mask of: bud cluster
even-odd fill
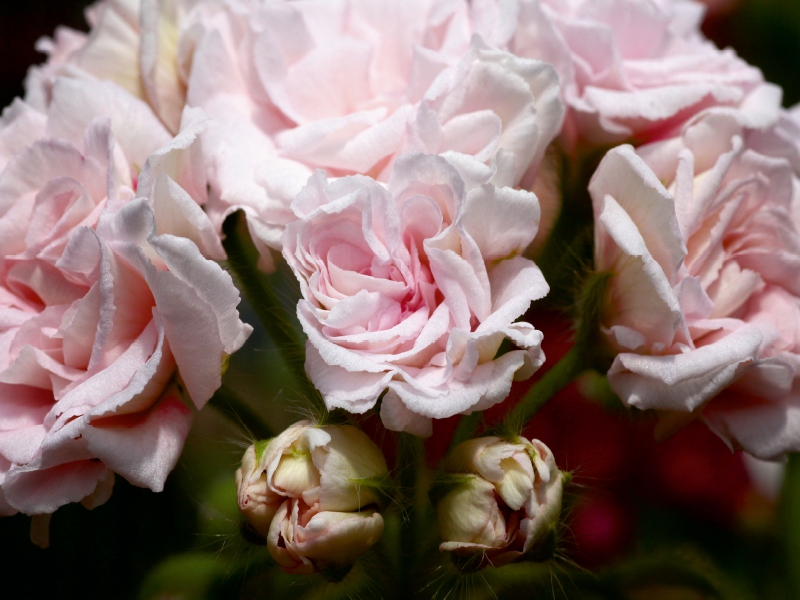
[[[265,542],[274,561],[288,574],[308,574],[319,572],[333,577],[347,570],[362,553],[378,541],[385,525],[380,511],[390,475],[382,452],[361,430],[349,425],[318,426],[302,420],[271,440],[258,442],[247,449],[237,474],[238,501],[246,537]],[[541,441],[518,438],[512,442],[496,437],[481,437],[457,445],[444,460],[444,474],[433,487],[441,538],[440,551],[451,552],[456,566],[470,572],[490,565],[497,567],[518,560],[547,560],[553,555],[556,527],[560,517],[564,479],[549,449]]]

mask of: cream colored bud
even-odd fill
[[[292,498],[302,498],[309,506],[318,503],[323,511],[350,511],[379,501],[380,497],[374,486],[363,485],[367,481],[378,481],[388,477],[388,468],[380,449],[358,428],[347,425],[316,427],[308,421],[302,421],[290,427],[270,443],[261,461],[269,489],[282,496]]]
[[[268,550],[283,571],[294,574],[310,574],[319,570],[345,567],[351,564],[366,550],[377,542],[383,532],[384,522],[379,512],[371,508],[356,512],[321,511],[318,504],[309,507],[301,498],[285,501],[273,520],[267,540]]]
[[[247,450],[237,475],[240,509],[247,522],[262,536],[267,538],[270,551],[284,570],[293,573],[311,572],[317,568],[336,567],[351,564],[360,553],[376,542],[383,528],[383,520],[377,510],[383,499],[380,490],[381,483],[388,478],[388,467],[380,450],[360,429],[347,425],[315,426],[308,420],[293,425],[269,442],[260,442]]]
[[[285,498],[271,491],[267,486],[266,475],[258,466],[260,457],[269,442],[258,442],[247,449],[242,460],[241,466],[236,473],[237,492],[239,509],[246,522],[263,538],[267,537],[272,519]]]
[[[563,480],[549,449],[541,441],[520,439],[518,443],[511,443],[496,437],[486,437],[467,441],[457,446],[445,459],[445,470],[455,476],[450,490],[442,497],[437,506],[440,533],[443,540],[439,550],[477,559],[470,568],[477,568],[488,565],[498,566],[517,560],[551,539],[561,511]]]

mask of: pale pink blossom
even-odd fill
[[[44,111],[50,102],[53,84],[59,76],[82,79],[112,81],[135,97],[148,102],[154,111],[171,132],[178,132],[185,101],[185,62],[191,58],[179,52],[178,37],[182,22],[196,0],[100,0],[86,9],[86,18],[90,26],[88,35],[63,27],[57,28],[54,39],[42,38],[37,43],[37,50],[47,54],[49,58],[45,64],[30,69],[26,82],[26,102]]]
[[[617,354],[608,376],[613,389],[626,403],[640,408],[689,413],[704,420],[720,437],[760,458],[773,458],[800,447],[800,237],[792,212],[798,182],[788,161],[758,153],[742,142],[745,132],[738,121],[725,115],[710,115],[687,128],[682,136],[642,147],[638,155],[627,145],[608,152],[590,184],[596,217],[596,269],[614,273],[602,325]]]
[[[213,230],[196,202],[188,194],[202,184],[192,166],[199,123],[191,111],[185,115],[186,129],[174,140],[146,105],[111,83],[61,79],[55,81],[47,114],[39,119],[32,108],[19,101],[5,113],[0,146],[19,149],[0,174],[0,485],[0,510],[38,515],[51,513],[65,503],[80,501],[92,509],[110,496],[115,472],[132,483],[159,491],[177,460],[195,411],[182,400],[184,394],[200,409],[219,386],[224,359],[243,344],[251,329],[238,318],[239,295],[228,274],[206,258],[188,237],[214,245],[202,232]],[[17,125],[40,120],[42,128],[31,129]]]
[[[206,136],[214,197],[207,210],[218,226],[228,213],[242,207],[247,213],[251,232],[263,256],[262,268],[271,269],[268,248],[280,249],[280,236],[286,224],[295,218],[288,206],[315,168],[324,168],[330,175],[365,174],[383,182],[389,179],[395,158],[408,150],[432,153],[459,152],[489,164],[500,149],[514,153],[514,185],[530,183],[549,142],[560,130],[563,114],[556,73],[550,65],[487,47],[478,37],[472,40],[467,21],[467,4],[462,0],[415,0],[411,2],[345,0],[329,2],[271,2],[256,6],[230,2],[191,13],[180,43],[194,48],[187,95],[188,105],[202,107],[216,122]]]
[[[496,567],[518,560],[530,552],[555,542],[555,530],[560,518],[563,489],[563,478],[548,447],[538,440],[519,439],[513,443],[494,437],[482,437],[464,442],[455,447],[445,460],[445,471],[454,478],[448,484],[449,489],[437,504],[438,523],[442,542],[439,549],[464,557],[463,563],[470,571],[489,565]]]
[[[382,391],[381,415],[386,428],[430,435],[431,420],[484,409],[506,399],[513,379],[526,379],[542,364],[541,333],[528,323],[514,321],[526,312],[530,302],[544,296],[549,290],[536,264],[520,256],[535,234],[540,215],[535,194],[502,185],[513,180],[514,155],[501,151],[492,168],[463,155],[451,156],[452,164],[441,157],[414,153],[399,157],[387,186],[363,176],[350,176],[329,182],[321,170],[314,174],[292,205],[298,220],[288,225],[283,237],[283,254],[300,282],[302,295],[296,312],[309,339],[306,346],[306,371],[330,407],[361,414],[374,406]],[[496,357],[502,341],[508,339],[519,348]]]
[[[756,130],[747,132],[746,141],[748,146],[762,154],[784,158],[789,161],[796,174],[800,175],[800,104],[788,109],[781,110],[777,124],[773,127],[765,131]]]
[[[43,111],[48,106],[56,77],[113,81],[135,97],[146,100],[171,133],[178,133],[184,105],[202,108],[211,118],[202,135],[211,194],[205,208],[218,232],[227,214],[243,208],[265,272],[274,269],[270,248],[280,250],[281,231],[294,217],[289,205],[315,168],[325,168],[331,175],[366,174],[386,182],[396,156],[409,151],[465,153],[488,165],[501,148],[515,154],[514,185],[530,186],[548,143],[560,130],[564,112],[555,71],[549,64],[490,48],[471,33],[466,0],[415,0],[411,2],[351,0],[255,3],[232,0],[201,2],[186,0],[102,0],[86,12],[92,28],[88,36],[60,29],[53,40],[43,40],[39,47],[51,55],[48,63],[31,71],[27,85],[28,102]]]
[[[283,571],[292,574],[311,574],[321,569],[340,568],[350,565],[365,551],[379,540],[383,532],[384,524],[382,516],[375,508],[369,507],[353,512],[322,511],[318,504],[310,506],[301,498],[284,501],[272,521],[267,541],[270,554]]]
[[[569,147],[577,143],[604,144],[629,140],[638,144],[678,133],[683,124],[696,115],[710,111],[734,113],[748,127],[766,129],[775,123],[780,105],[781,89],[765,82],[760,71],[739,58],[731,49],[721,50],[705,38],[700,29],[705,8],[699,3],[688,0],[476,0],[472,4],[472,27],[491,44],[520,56],[549,61],[558,71],[568,112],[563,138]]]

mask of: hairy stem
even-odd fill
[[[536,382],[517,405],[509,412],[501,423],[492,430],[495,434],[512,438],[519,435],[527,422],[531,419],[546,402],[591,367],[578,345],[572,347],[563,358],[547,371],[540,380]]]
[[[452,450],[457,445],[474,437],[483,419],[483,411],[475,411],[469,415],[462,416],[458,424],[448,450]]]
[[[781,500],[781,515],[784,525],[783,529],[784,547],[786,559],[786,570],[793,597],[799,597],[800,591],[800,454],[792,453],[788,458]]]
[[[255,440],[263,440],[273,438],[274,434],[264,419],[253,410],[232,391],[224,385],[215,392],[209,404],[220,412],[236,426],[242,426],[247,429],[248,434],[252,435]]]
[[[398,478],[402,490],[405,509],[405,518],[400,529],[400,539],[399,572],[396,576],[397,588],[396,598],[412,598],[419,589],[418,580],[420,568],[420,547],[423,536],[421,529],[425,515],[427,492],[423,485],[424,465],[424,448],[421,439],[410,434],[402,433],[398,437]]]
[[[304,367],[305,357],[304,345],[272,286],[269,277],[257,269],[259,255],[250,237],[247,227],[244,212],[238,211],[228,217],[223,225],[224,240],[223,245],[228,255],[228,264],[236,279],[239,286],[273,341],[284,363],[295,379],[297,392],[312,405],[321,422],[327,418],[327,411],[318,392],[307,378]]]

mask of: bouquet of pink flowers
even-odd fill
[[[232,573],[267,572],[245,597],[445,598],[455,589],[482,598],[551,586],[553,567],[576,575],[579,589],[599,599],[611,590],[576,570],[567,547],[574,481],[556,447],[534,437],[535,414],[575,380],[597,401],[649,417],[660,441],[701,423],[761,472],[800,448],[800,111],[781,108],[782,90],[729,49],[721,50],[700,31],[705,7],[692,0],[102,0],[87,9],[88,34],[61,27],[38,46],[49,58],[29,71],[24,94],[2,112],[0,137],[0,515],[30,514],[30,540],[47,548],[52,514],[72,502],[91,509],[111,501],[116,480],[161,492],[198,414],[210,400],[247,439],[223,487],[236,508],[227,535],[246,552],[214,567],[201,560],[199,598],[207,598]],[[250,360],[258,374],[246,395],[224,374],[254,330],[272,352]],[[169,585],[147,597],[168,598]]]

